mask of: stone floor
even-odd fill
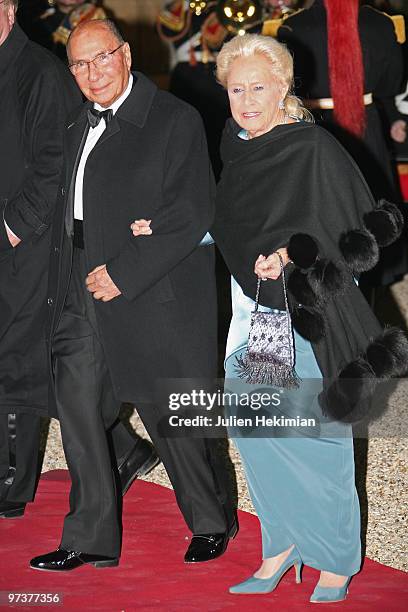
[[[408,440],[406,420],[407,419],[408,385],[402,384],[393,395],[390,402],[390,418],[386,436],[383,431],[374,430],[374,436],[366,440],[357,438],[355,445],[357,484],[362,511],[363,537],[366,547],[366,555],[370,558],[395,568],[408,571],[408,520]],[[406,328],[408,324],[408,276],[393,287],[391,294],[385,293],[378,301],[376,311],[386,323],[398,323]],[[66,467],[61,442],[58,422],[53,420],[49,429],[43,466],[43,471]],[[248,494],[238,453],[230,443],[229,453],[235,468],[240,508],[253,513],[253,508]],[[170,487],[167,475],[161,464],[146,479]],[[139,433],[146,435],[139,419],[135,413],[131,418],[132,425]]]

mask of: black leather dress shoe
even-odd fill
[[[118,467],[118,468],[122,493],[123,496],[136,478],[147,475],[160,461],[160,460],[152,444],[146,440],[141,438],[135,445]]]
[[[24,514],[26,504],[23,502],[16,502],[2,501],[0,504],[0,518],[11,518],[22,517]]]
[[[197,534],[193,536],[184,558],[184,563],[195,563],[208,561],[216,558],[222,555],[226,550],[228,545],[229,539],[233,539],[237,535],[239,528],[237,518],[235,518],[228,532],[211,534]]]
[[[229,538],[226,533],[217,533],[215,534],[201,534],[193,536],[184,558],[184,563],[195,563],[208,561],[216,558],[222,555],[225,551],[227,547]]]
[[[69,571],[85,565],[90,564],[97,568],[117,567],[119,563],[119,558],[107,557],[99,555],[82,553],[73,551],[68,551],[63,549],[59,549],[50,553],[33,558],[30,562],[30,568],[45,571]]]

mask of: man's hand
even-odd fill
[[[152,220],[138,219],[140,220],[135,220],[130,226],[132,232],[135,237],[143,235],[151,235],[152,231],[150,227],[151,221]]]
[[[107,271],[105,263],[104,265],[98,266],[87,275],[86,282],[87,290],[92,293],[94,298],[98,300],[102,300],[103,302],[107,302],[121,295],[121,291],[115,286]]]
[[[6,228],[7,236],[10,243],[12,247],[16,247],[21,241],[21,239],[20,239],[12,233]]]

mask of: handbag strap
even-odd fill
[[[285,271],[282,257],[279,252],[276,252],[279,258],[281,270],[281,274],[283,289],[285,303],[285,307],[287,323],[287,327],[290,337],[291,335],[291,321],[289,307],[287,292]],[[259,300],[260,288],[262,279],[258,278],[257,287],[256,297],[255,302],[255,312],[258,312]],[[289,337],[290,357],[293,363],[294,361],[294,354],[292,342]]]
[[[285,310],[289,316],[289,306],[287,294],[286,282],[285,271],[282,257],[280,253],[276,252],[279,258],[281,270],[281,274],[285,304]],[[260,290],[262,279],[258,278],[256,295],[255,304],[255,312],[259,311],[258,310]]]

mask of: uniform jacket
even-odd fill
[[[95,301],[96,313],[101,338],[116,395],[123,402],[151,401],[160,385],[160,379],[214,376],[216,369],[216,303],[213,264],[213,247],[198,246],[213,221],[213,181],[202,124],[197,112],[187,104],[160,90],[142,74],[134,73],[136,81],[129,96],[119,109],[89,156],[85,169],[83,190],[85,254],[89,271],[106,262],[109,274],[123,294],[108,303]],[[48,334],[51,339],[61,316],[71,268],[72,244],[66,233],[64,221],[75,159],[87,119],[89,103],[85,103],[68,125],[65,133],[63,174],[53,232],[49,287],[49,315]],[[153,236],[133,237],[129,225],[136,218],[152,219]]]
[[[365,92],[373,94],[376,103],[366,106],[366,117],[367,125],[363,144],[351,137],[334,123],[332,110],[318,110],[314,112],[317,120],[323,120],[325,125],[332,131],[356,160],[376,197],[393,197],[391,163],[385,140],[377,106],[377,101],[393,97],[399,92],[402,85],[403,68],[401,47],[398,43],[392,20],[384,14],[368,6],[362,6],[359,13],[359,31],[363,55]],[[316,0],[311,9],[303,10],[287,18],[278,33],[278,39],[288,45],[294,56],[295,86],[296,94],[303,98],[319,99],[331,97],[329,78],[326,17],[326,11],[322,0]]]
[[[314,110],[315,119],[334,134],[352,156],[362,172],[371,190],[377,199],[385,198],[397,201],[400,197],[395,180],[390,151],[385,135],[386,127],[383,123],[381,113],[384,102],[397,94],[401,89],[403,70],[401,46],[398,42],[393,22],[387,15],[367,6],[362,6],[359,11],[359,31],[363,57],[365,93],[373,93],[374,103],[366,106],[366,128],[363,140],[351,135],[334,121],[332,110]],[[316,0],[310,9],[302,10],[286,19],[283,26],[278,31],[278,39],[286,44],[294,55],[295,93],[301,97],[314,99],[331,97],[329,78],[327,39],[326,12],[323,0]],[[371,286],[390,284],[404,275],[408,265],[405,245],[402,239],[383,250],[379,264],[368,274],[364,275],[362,282]]]
[[[80,94],[69,72],[61,62],[47,51],[30,41],[16,23],[0,49],[0,200],[1,209],[0,230],[0,410],[6,412],[26,411],[45,412],[47,405],[47,377],[44,332],[44,311],[49,253],[50,227],[60,176],[62,157],[62,135],[67,113],[80,102]],[[3,219],[22,241],[14,250],[7,237]]]
[[[105,19],[107,16],[103,8],[94,4],[93,2],[85,2],[73,8],[69,13],[65,13],[60,10],[57,5],[49,7],[37,17],[33,16],[30,24],[26,26],[26,31],[30,38],[48,49],[58,56],[62,61],[67,62],[66,47],[68,39],[72,30],[81,22],[96,19]]]

